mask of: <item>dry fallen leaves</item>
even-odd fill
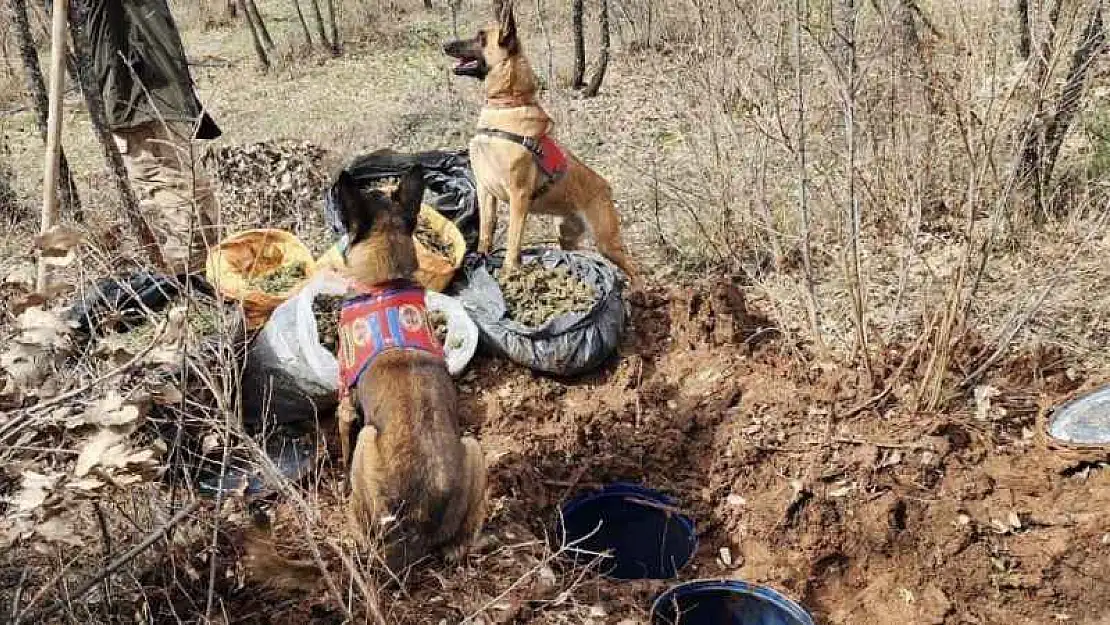
[[[70,429],[88,425],[107,427],[134,426],[141,422],[149,407],[149,396],[143,395],[126,400],[118,391],[112,390],[103,398],[86,411],[67,416],[65,420],[66,427]]]
[[[73,327],[55,310],[48,310],[35,306],[27,309],[15,320],[16,335],[9,340],[6,348],[0,355],[0,395],[29,395],[41,397],[48,396],[56,392],[53,384],[47,384],[60,360],[72,346],[71,336]]]
[[[98,471],[98,476],[108,477],[118,485],[131,484],[139,481],[158,468],[158,460],[164,451],[164,445],[159,445],[144,449],[136,449],[130,445],[127,434],[111,429],[100,429],[87,440],[82,448],[73,471],[77,477],[87,477],[94,469]]]
[[[1002,407],[993,405],[992,400],[1002,394],[997,388],[987,385],[979,386],[974,389],[974,396],[976,407],[975,415],[977,420],[984,421],[993,421],[1005,416],[1005,411]]]
[[[34,244],[44,257],[62,257],[80,245],[83,238],[79,232],[63,225],[56,225],[41,234],[35,237]]]

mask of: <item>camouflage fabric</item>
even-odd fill
[[[186,127],[150,122],[131,128],[117,130],[115,136],[141,209],[157,238],[170,269],[176,274],[203,272],[208,249],[217,243],[221,235],[218,220],[217,203],[212,186],[201,167],[191,158],[187,139],[181,134],[188,131]]]

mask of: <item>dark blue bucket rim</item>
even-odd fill
[[[801,605],[770,587],[733,579],[701,579],[681,583],[660,592],[652,602],[648,621],[653,623],[661,605],[672,598],[681,599],[698,593],[724,591],[732,593],[753,596],[765,601],[783,610],[801,625],[814,625],[812,618]]]
[[[676,563],[674,569],[676,577],[678,572],[692,561],[697,552],[699,545],[695,522],[685,513],[677,511],[680,503],[678,499],[661,491],[649,488],[637,483],[619,481],[606,484],[598,488],[589,489],[564,502],[559,508],[558,526],[561,540],[565,543],[567,537],[564,525],[565,518],[586,504],[602,499],[617,497],[629,498],[634,502],[639,499],[644,507],[657,509],[661,506],[667,507],[689,541],[689,555],[681,562]],[[567,551],[578,552],[573,547]]]

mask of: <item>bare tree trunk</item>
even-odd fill
[[[1049,71],[1049,61],[1057,47],[1055,42],[1058,28],[1060,15],[1062,11],[1063,0],[1053,0],[1048,12],[1048,23],[1044,39],[1041,44],[1040,52],[1036,59],[1033,75],[1033,84],[1039,89],[1043,84]]]
[[[856,335],[858,353],[870,382],[874,381],[870,360],[867,316],[866,287],[863,280],[860,246],[861,242],[861,214],[858,194],[857,165],[858,146],[857,141],[857,96],[859,77],[857,34],[858,8],[854,0],[843,0],[838,25],[842,56],[844,64],[843,70],[844,82],[842,86],[844,111],[844,126],[846,147],[848,196],[847,200],[845,230],[848,234],[845,259],[846,277],[852,299],[853,317]]]
[[[1016,17],[1018,24],[1018,54],[1023,59],[1028,59],[1032,50],[1032,41],[1030,17],[1029,4],[1029,0],[1017,0],[1015,5]]]
[[[92,125],[100,141],[106,162],[113,173],[126,218],[134,228],[136,237],[155,267],[165,270],[166,264],[156,237],[143,215],[137,199],[131,186],[125,165],[108,124],[101,93],[94,80],[91,64],[91,46],[86,29],[86,21],[88,13],[88,0],[76,0],[71,7],[70,18],[70,27],[77,64],[77,73]]]
[[[341,48],[338,25],[338,20],[336,10],[336,5],[334,0],[328,0],[328,7],[331,31],[331,48],[333,56],[339,56],[341,53]],[[425,3],[430,9],[430,1]]]
[[[584,0],[573,0],[572,9],[573,43],[574,41],[574,73],[572,79],[572,87],[579,89],[585,86],[584,78],[585,72],[584,16]]]
[[[425,9],[429,9],[429,10],[433,8],[432,1],[430,0],[423,0],[423,4]]]
[[[317,30],[318,37],[324,47],[330,49],[332,48],[331,43],[328,38],[326,32],[324,19],[319,4],[319,0],[309,0],[313,13]]]
[[[1067,77],[1055,102],[1050,107],[1039,103],[1033,122],[1022,141],[1021,160],[1018,179],[1023,191],[1019,210],[1039,223],[1049,218],[1046,197],[1063,143],[1079,110],[1080,101],[1093,63],[1106,46],[1107,36],[1102,20],[1102,0],[1098,0],[1091,9],[1087,23],[1072,55]],[[1059,52],[1060,40],[1053,36],[1054,42],[1042,47],[1040,63],[1048,65],[1046,59]],[[1049,17],[1055,34],[1060,7],[1053,7],[1057,14]],[[1040,85],[1047,77],[1047,68],[1041,75]]]
[[[305,38],[306,42],[309,47],[314,46],[313,41],[308,24],[306,20],[299,0],[293,0],[294,7]]]
[[[1104,50],[1106,43],[1106,35],[1102,15],[1102,0],[1099,0],[1093,9],[1088,23],[1073,55],[1070,68],[1056,108],[1056,114],[1045,130],[1045,153],[1044,174],[1047,178],[1052,174],[1060,149],[1080,106],[1080,100],[1085,88],[1088,75],[1095,60]]]
[[[608,0],[601,0],[600,17],[601,36],[600,45],[601,47],[599,57],[598,65],[592,78],[584,93],[585,97],[595,97],[599,91],[606,72],[609,61],[610,51],[610,28],[608,4]]]
[[[1095,60],[1106,47],[1106,34],[1102,17],[1103,1],[1099,0],[1093,6],[1081,39],[1077,42],[1066,79],[1053,107],[1049,109],[1041,108],[1033,128],[1026,134],[1023,149],[1023,157],[1019,178],[1027,193],[1033,193],[1032,202],[1022,202],[1026,206],[1032,204],[1036,209],[1033,217],[1035,221],[1043,221],[1048,214],[1045,198],[1062,145],[1080,108],[1080,101],[1086,86],[1088,76]],[[1045,54],[1056,54],[1054,45]],[[1050,115],[1047,110],[1055,111]]]
[[[809,183],[808,175],[805,82],[803,78],[803,52],[801,38],[803,23],[804,0],[796,0],[794,11],[794,63],[798,130],[796,150],[798,175],[798,203],[802,229],[801,238],[801,253],[807,293],[808,314],[813,338],[819,344],[823,344],[820,328],[820,311],[817,297],[812,259],[811,226],[811,219],[808,195]]]
[[[262,42],[257,28],[248,8],[247,0],[237,0],[242,10],[250,32],[255,53],[264,72],[267,72],[270,68],[270,63],[264,46]]]
[[[258,8],[254,0],[247,0],[246,6],[249,10],[249,14],[257,25],[262,41],[268,49],[273,49],[275,45],[266,25],[265,21]]]
[[[28,91],[31,97],[36,116],[36,124],[44,141],[46,140],[48,101],[46,86],[32,34],[25,0],[11,0],[10,5],[15,23]],[[59,151],[59,188],[61,204],[76,221],[83,221],[83,213],[77,189],[64,150]]]

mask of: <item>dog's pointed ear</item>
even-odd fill
[[[499,28],[498,45],[502,48],[512,53],[517,51],[519,43],[512,0],[499,0],[494,4],[498,12]]]
[[[402,176],[397,187],[392,194],[392,199],[401,210],[401,214],[407,227],[415,230],[419,213],[421,208],[425,188],[424,171],[422,165],[416,164],[409,168]]]
[[[351,232],[355,230],[357,211],[362,199],[357,183],[354,178],[347,170],[343,169],[338,173],[333,184],[331,193],[339,223],[346,231]]]
[[[356,179],[348,171],[344,170],[337,175],[330,191],[328,200],[333,229],[337,235],[347,234],[348,243],[352,245],[364,239],[370,232],[374,224],[374,212],[369,209],[364,195]]]

